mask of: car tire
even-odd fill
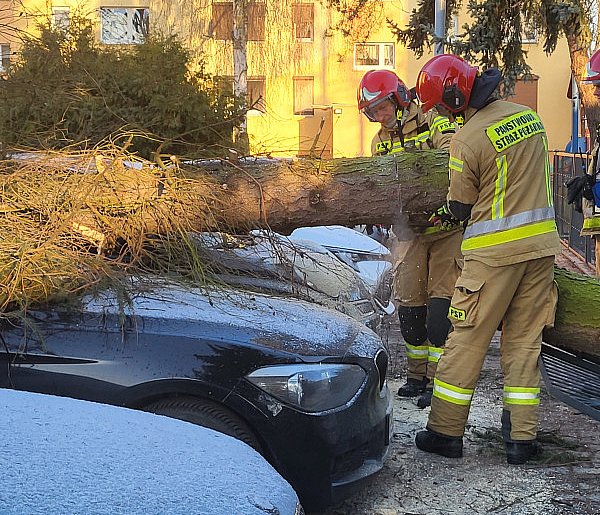
[[[252,447],[260,453],[261,446],[258,440],[245,422],[228,409],[212,401],[191,397],[179,397],[177,398],[170,398],[158,401],[144,407],[144,411],[148,411],[156,414],[163,415],[185,421],[221,432],[244,442]]]

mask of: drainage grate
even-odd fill
[[[542,347],[541,360],[541,372],[548,391],[552,396],[583,413],[587,414],[596,420],[600,420],[600,360],[596,357],[585,355],[576,355],[544,343]]]

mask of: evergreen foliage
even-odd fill
[[[222,156],[224,149],[234,147],[232,139],[233,130],[242,120],[241,104],[231,93],[220,91],[201,66],[189,66],[189,54],[179,41],[171,36],[152,35],[143,45],[98,45],[91,22],[82,17],[72,17],[68,29],[53,27],[49,21],[39,27],[39,35],[26,37],[20,59],[9,71],[6,80],[0,81],[0,139],[6,148],[22,147],[39,149],[90,148],[107,141],[128,146],[128,150],[148,159],[157,153],[194,157]]]
[[[448,52],[460,55],[470,62],[482,64],[482,68],[496,67],[500,69],[504,77],[502,92],[505,96],[512,92],[517,78],[526,77],[532,72],[527,62],[527,52],[523,46],[523,35],[528,30],[535,30],[540,38],[546,53],[553,53],[561,35],[573,36],[580,44],[582,48],[588,48],[591,40],[589,12],[590,8],[585,0],[525,0],[517,3],[512,0],[468,0],[467,9],[471,22],[463,24],[459,33],[449,38],[442,38]],[[387,20],[398,40],[418,56],[422,56],[425,48],[430,49],[440,39],[434,35],[434,0],[419,0],[417,8],[412,11],[407,27],[402,28],[392,20]],[[450,20],[461,8],[462,0],[446,0],[446,27],[451,26]]]

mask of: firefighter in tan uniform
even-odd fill
[[[546,133],[539,116],[528,107],[495,99],[493,94],[502,77],[495,68],[481,74],[458,56],[438,55],[425,64],[418,77],[417,92],[425,111],[436,105],[439,112],[464,113],[465,124],[450,142],[450,184],[447,206],[458,219],[468,221],[462,244],[464,265],[453,295],[449,314],[453,326],[436,373],[431,409],[426,430],[416,434],[416,444],[419,449],[449,457],[462,457],[462,438],[477,380],[492,337],[502,321],[501,365],[504,375],[502,429],[508,464],[523,464],[539,450],[536,443],[537,415],[540,397],[540,377],[538,365],[543,327],[553,322],[557,295],[553,281],[554,256],[561,251],[555,223]]]
[[[459,272],[460,246],[462,239],[462,225],[443,207],[422,221],[409,221],[414,235],[404,258],[397,266],[395,277],[395,287],[401,331],[404,339],[408,365],[407,370],[407,382],[398,391],[398,395],[404,397],[420,396],[416,404],[422,408],[430,406],[435,370],[451,325],[447,315],[456,280]],[[358,92],[358,107],[371,121],[380,123],[381,127],[372,142],[372,155],[382,155],[416,149],[447,149],[451,138],[455,132],[455,125],[432,110],[425,115],[412,98],[412,94],[393,72],[385,70],[369,71],[362,79]]]

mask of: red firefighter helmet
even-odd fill
[[[439,104],[453,113],[464,111],[468,105],[474,81],[477,74],[477,68],[470,65],[459,56],[448,54],[441,54],[432,58],[423,66],[417,78],[416,90],[424,112]]]
[[[593,53],[588,62],[586,66],[586,73],[582,80],[584,82],[600,85],[600,50],[598,50]]]
[[[387,70],[373,70],[367,72],[363,77],[360,83],[357,94],[358,106],[359,111],[365,114],[370,121],[377,121],[374,117],[371,111],[373,107],[387,99],[390,99],[401,109],[409,105],[411,100],[411,95],[409,90],[404,83],[394,72]]]

